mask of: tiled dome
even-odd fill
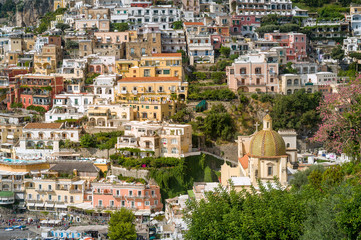
[[[263,120],[263,130],[256,133],[251,140],[250,145],[250,155],[254,157],[273,157],[282,156],[286,155],[286,150],[285,143],[282,137],[276,131],[272,130],[272,118],[267,114]]]

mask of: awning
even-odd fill
[[[35,203],[27,203],[27,206],[33,206],[31,207],[35,206]]]
[[[44,205],[44,203],[35,203],[35,206],[38,207],[43,207]]]
[[[46,202],[45,207],[54,207],[54,204],[48,203],[47,204]]]
[[[55,204],[55,208],[62,208],[66,209],[68,207],[66,205],[62,204]]]

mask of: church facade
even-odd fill
[[[263,119],[263,129],[258,132],[258,128],[255,133],[249,136],[238,136],[238,167],[232,167],[226,164],[222,165],[221,170],[221,180],[223,186],[229,186],[229,180],[231,180],[236,190],[250,187],[250,185],[257,187],[259,180],[263,183],[271,182],[271,183],[278,179],[282,186],[287,186],[290,172],[289,170],[297,167],[297,143],[296,139],[297,135],[295,131],[291,130],[285,130],[277,132],[272,129],[272,119],[268,113]]]

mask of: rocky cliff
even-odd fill
[[[36,26],[38,19],[40,18],[48,12],[53,10],[53,0],[17,0],[15,1],[16,5],[16,10],[14,14],[14,12],[9,14],[8,24],[12,26],[17,26],[21,27],[28,26]]]

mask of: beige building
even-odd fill
[[[164,124],[149,122],[137,122],[135,121],[124,124],[124,136],[119,137],[116,146],[117,149],[132,148],[136,148],[141,150],[141,156],[147,156],[152,155],[153,152],[155,157],[183,157],[183,155],[192,151],[192,129],[191,125],[169,124]]]
[[[279,85],[280,93],[289,95],[294,93],[304,88],[307,93],[313,93],[317,91],[318,91],[318,85],[314,85],[311,81],[307,82],[304,85],[300,75],[298,74],[283,74],[285,75],[280,75]]]
[[[293,131],[285,131],[277,132],[272,129],[272,118],[267,114],[263,120],[263,129],[249,136],[238,136],[238,150],[239,162],[238,167],[233,168],[225,164],[221,167],[221,183],[225,186],[229,186],[228,181],[231,180],[236,188],[236,189],[249,188],[251,185],[258,186],[258,180],[263,183],[274,182],[274,178],[278,179],[282,186],[287,186],[288,184],[289,175],[292,171],[288,170],[297,167],[297,158],[296,133]]]
[[[138,34],[134,31],[129,33],[131,38],[129,42],[126,43],[126,59],[140,59],[141,57],[146,55],[149,56],[155,53],[161,53],[161,35],[160,31],[154,32],[149,32],[142,34]]]
[[[110,28],[110,23],[109,19],[81,19],[75,21],[75,28],[77,31],[81,31],[92,30],[97,29],[102,32],[109,32]]]
[[[89,120],[88,126],[100,128],[116,128],[121,126],[122,122],[125,122],[134,120],[133,110],[130,106],[114,105],[96,105],[88,107],[87,116]]]
[[[34,61],[35,73],[38,74],[43,74],[48,75],[51,73],[55,73],[58,66],[61,66],[62,60],[62,48],[56,45],[47,45],[43,46],[42,51],[42,52],[34,55]]]
[[[41,178],[33,177],[35,178],[25,180],[26,197],[26,201],[27,209],[31,211],[57,211],[66,211],[68,206],[69,205],[83,203],[84,201],[84,193],[86,190],[86,180],[70,179],[64,179]]]

